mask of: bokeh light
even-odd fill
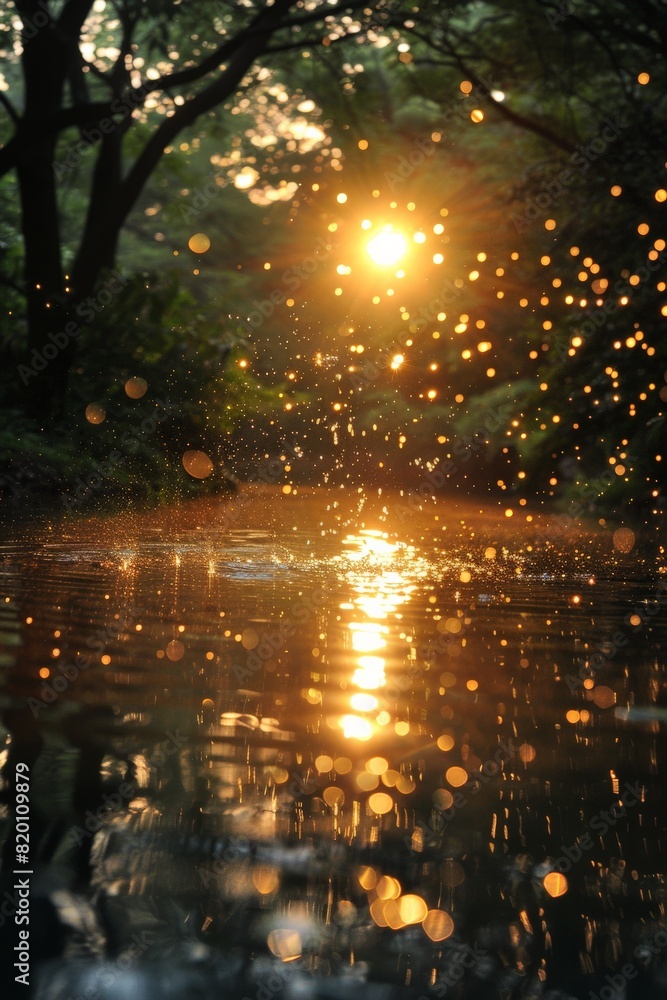
[[[194,253],[199,255],[208,251],[211,245],[211,241],[207,235],[203,233],[196,233],[189,238],[188,243],[189,249]]]
[[[140,377],[132,377],[125,382],[124,388],[127,396],[132,399],[139,399],[144,396],[148,389],[148,384],[146,380]]]
[[[192,477],[198,479],[205,479],[213,473],[214,467],[212,460],[204,452],[197,450],[189,450],[184,453],[182,457],[182,463],[185,470]]]
[[[106,417],[106,409],[100,403],[89,403],[85,410],[85,417],[88,422],[95,425],[102,423]]]

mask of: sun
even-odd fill
[[[392,266],[398,263],[407,251],[407,243],[404,236],[387,227],[370,239],[366,246],[366,250],[374,263],[380,266]]]

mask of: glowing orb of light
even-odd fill
[[[188,246],[191,251],[196,254],[202,254],[208,251],[211,245],[211,240],[205,233],[196,233],[189,238],[188,242]]]
[[[100,424],[106,419],[106,410],[101,404],[95,403],[89,403],[85,410],[85,416],[87,421],[92,424]]]
[[[370,739],[373,731],[370,723],[362,717],[349,714],[342,717],[340,722],[345,738],[354,738],[363,741]]]
[[[426,904],[422,898],[415,894],[409,894],[399,898],[399,911],[402,921],[406,925],[423,923],[428,915],[428,909]]]
[[[136,399],[142,398],[148,390],[148,384],[146,380],[140,377],[132,377],[126,381],[124,388],[126,393],[129,398]]]
[[[383,815],[390,812],[394,807],[394,802],[392,798],[388,793],[382,792],[376,792],[369,796],[368,805],[372,812],[379,815]]]
[[[404,237],[389,227],[373,236],[366,245],[366,249],[373,262],[379,266],[394,266],[405,255],[407,248],[407,243]]]
[[[548,894],[553,897],[557,897],[566,894],[568,887],[568,882],[563,874],[554,871],[547,874],[543,880],[543,885]]]
[[[445,911],[438,909],[428,910],[427,915],[423,921],[422,926],[425,932],[432,941],[437,942],[444,940],[450,936],[454,929],[454,924],[452,918]]]
[[[268,936],[267,941],[268,947],[275,956],[285,962],[293,961],[301,956],[302,950],[302,940],[298,931],[288,928],[278,928],[271,931]]]
[[[625,527],[621,527],[614,532],[613,537],[613,544],[616,549],[623,554],[627,554],[633,549],[636,540],[634,532],[629,528]]]
[[[208,455],[201,451],[195,450],[189,450],[184,452],[182,459],[182,463],[186,472],[196,479],[204,479],[211,475],[214,470],[214,465]]]
[[[258,892],[262,895],[269,895],[276,891],[280,884],[280,873],[276,868],[269,866],[260,866],[253,871],[252,878],[253,883]]]

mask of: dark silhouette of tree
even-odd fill
[[[201,117],[224,107],[240,90],[250,88],[262,67],[269,66],[279,53],[292,52],[297,60],[307,51],[381,29],[381,5],[356,0],[327,4],[275,0],[274,4],[203,3],[193,6],[169,0],[123,0],[105,5],[88,0],[69,0],[59,8],[49,0],[16,0],[16,10],[24,26],[20,32],[22,85],[19,99],[3,93],[1,100],[14,131],[0,151],[0,177],[15,170],[19,185],[24,256],[24,283],[28,328],[26,370],[22,372],[28,412],[45,420],[63,413],[68,375],[81,329],[82,303],[93,293],[102,274],[114,265],[119,235],[147,181],[172,143]],[[70,263],[64,264],[62,240],[62,194],[69,174],[68,159],[59,160],[61,139],[72,127],[79,131],[79,144],[69,151],[70,158],[87,145],[96,148],[79,244]]]

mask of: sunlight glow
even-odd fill
[[[367,244],[366,249],[373,262],[379,266],[394,266],[405,255],[407,248],[407,242],[403,236],[388,227],[371,238]]]
[[[352,679],[352,683],[359,687],[367,690],[381,688],[386,682],[385,669],[385,661],[382,657],[366,656],[361,656],[358,660],[359,666],[354,672]]]
[[[342,717],[340,721],[345,738],[352,738],[364,741],[370,739],[372,732],[372,724],[362,717],[349,714]]]
[[[386,642],[377,632],[373,633],[354,632],[352,636],[352,646],[354,650],[358,652],[371,653],[386,647]]]
[[[350,703],[351,707],[356,711],[361,712],[367,712],[372,711],[378,707],[378,699],[371,695],[363,693],[357,693],[351,696]]]

